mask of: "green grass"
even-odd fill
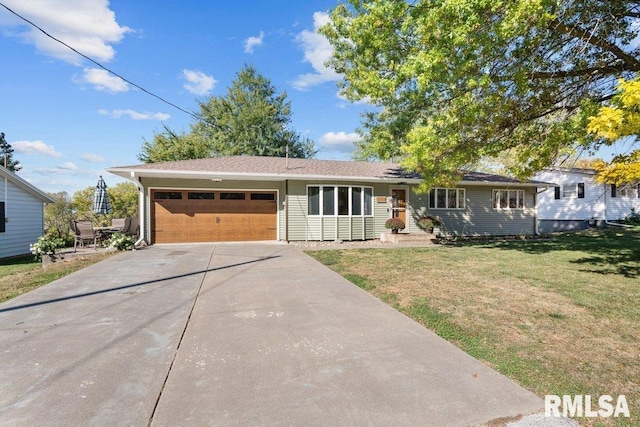
[[[45,269],[42,266],[41,262],[35,260],[34,256],[29,256],[3,260],[0,261],[0,303],[30,291],[95,263],[100,262],[114,253],[101,253],[84,256],[73,260],[51,265]]]
[[[580,420],[587,424],[639,425],[640,421],[640,278],[640,227],[630,230],[595,230],[557,235],[551,241],[533,241],[477,242],[429,248],[370,249],[308,252],[314,257],[356,284],[414,319],[461,348],[539,395],[554,394],[626,395],[633,419],[599,420]]]

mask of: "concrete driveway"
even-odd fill
[[[290,246],[277,244],[196,245],[159,245],[114,257],[0,305],[0,423],[8,425],[158,425],[478,425],[502,418],[542,411],[542,400],[469,356]]]

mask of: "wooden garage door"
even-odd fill
[[[235,191],[231,190],[219,191],[191,190],[152,190],[152,213],[151,235],[153,243],[175,243],[277,240],[277,198],[275,192],[253,191]]]

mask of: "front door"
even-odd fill
[[[407,205],[406,193],[406,189],[402,189],[394,188],[392,191],[392,202],[393,216],[401,219],[406,225],[407,223],[406,211]]]

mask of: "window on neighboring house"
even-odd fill
[[[562,190],[562,197],[565,198],[576,198],[578,194],[577,184],[575,183],[568,183],[563,185]]]
[[[525,194],[524,190],[508,190],[493,190],[492,196],[493,204],[493,209],[524,209],[524,200]]]
[[[561,188],[559,187],[554,187],[554,199],[558,200],[561,199]]]
[[[433,188],[429,194],[429,209],[465,209],[465,189],[449,188]]]
[[[369,187],[345,186],[320,186],[307,186],[308,208],[308,215],[338,216],[371,216],[373,213],[373,189]]]
[[[627,187],[622,187],[619,192],[621,198],[622,197],[631,197],[631,189]]]
[[[617,197],[617,188],[615,184],[611,184],[611,197],[613,198]]]

